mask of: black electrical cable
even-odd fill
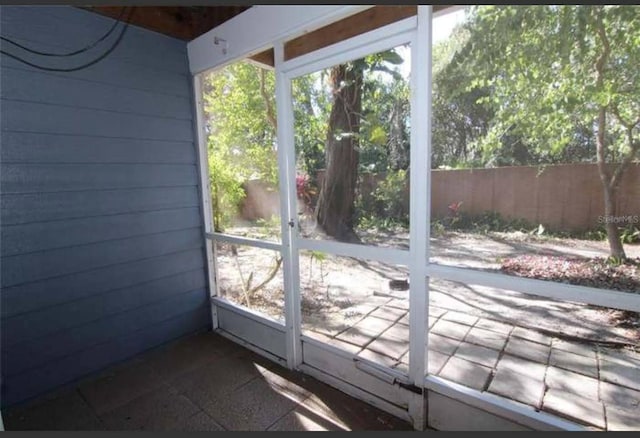
[[[107,32],[99,39],[87,46],[81,49],[66,53],[52,53],[35,50],[20,44],[8,38],[0,36],[0,39],[33,54],[44,56],[53,57],[67,57],[76,55],[84,52],[94,47],[98,44],[103,41],[111,35],[116,28],[123,16],[126,9],[126,6],[122,8],[122,9],[118,17],[115,22]]]
[[[16,60],[17,61],[27,65],[41,70],[55,72],[72,72],[81,70],[89,67],[97,63],[114,51],[121,41],[124,36],[129,25],[128,21],[131,17],[132,13],[135,8],[131,8],[129,15],[117,39],[111,47],[107,51],[97,58],[92,61],[77,67],[69,68],[55,68],[43,66],[27,61],[17,56],[0,49],[0,53]]]

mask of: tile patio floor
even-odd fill
[[[572,342],[506,323],[430,306],[429,325],[429,373],[478,390],[496,394],[553,414],[594,429],[605,430],[640,430],[640,354],[628,351]],[[351,327],[336,333],[302,332],[307,335],[381,364],[407,371],[408,365],[408,306],[406,300],[392,299],[387,304],[374,309]]]
[[[174,430],[197,431],[238,430],[413,430],[411,425],[307,376],[289,371],[215,334],[208,332],[188,337],[141,355],[72,386],[57,391],[20,406],[11,407],[2,413],[6,430]]]
[[[72,386],[2,412],[6,430],[396,430],[412,430],[410,425],[307,376],[289,371],[211,332],[192,336],[151,351]],[[429,372],[468,387],[502,396],[598,430],[640,430],[640,355],[631,352],[571,342],[502,322],[432,307],[430,311]],[[370,360],[403,370],[408,368],[408,317],[406,301],[391,300],[385,306],[374,309],[353,326],[331,336],[309,332],[304,333]]]

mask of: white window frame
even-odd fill
[[[373,31],[284,62],[284,42],[372,7],[361,6],[255,6],[203,35],[188,44],[189,63],[194,80],[203,220],[207,250],[207,263],[212,301],[212,324],[217,329],[214,249],[212,242],[223,241],[280,251],[284,257],[286,362],[291,369],[302,364],[301,351],[299,277],[299,266],[292,266],[292,253],[305,249],[324,251],[340,255],[378,260],[410,266],[410,350],[409,378],[416,385],[536,429],[582,430],[582,427],[554,416],[523,408],[520,404],[490,394],[484,393],[426,374],[428,360],[427,325],[429,298],[429,280],[435,278],[517,291],[536,296],[640,312],[640,296],[622,292],[523,278],[459,267],[440,265],[429,261],[431,153],[431,112],[432,78],[431,74],[432,40],[432,18],[450,11],[433,12],[432,5],[419,5],[417,15],[386,26],[382,33]],[[286,218],[296,219],[295,208],[287,199],[295,199],[295,185],[288,182],[281,175],[295,175],[292,135],[291,90],[286,85],[294,77],[317,70],[328,63],[341,63],[363,51],[362,56],[371,53],[371,49],[379,44],[379,50],[394,47],[403,38],[407,23],[414,23],[415,33],[410,42],[412,54],[411,97],[411,158],[412,167],[425,170],[411,172],[410,190],[410,251],[291,238]],[[282,239],[280,243],[257,241],[213,232],[210,205],[206,140],[204,129],[199,75],[213,68],[218,68],[261,52],[268,47],[274,47],[276,79],[276,100],[278,120],[278,144],[286,146],[279,148],[280,191],[289,195],[281,197]],[[240,308],[253,319],[262,317]],[[378,43],[370,39],[385,35]],[[226,308],[234,307],[225,301]],[[344,50],[336,53],[337,46]]]

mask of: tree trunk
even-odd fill
[[[610,256],[622,260],[626,260],[626,256],[614,218],[617,212],[615,194],[616,194],[617,184],[615,176],[612,176],[606,166],[606,149],[605,138],[607,107],[601,106],[598,112],[596,146],[597,160],[600,177],[604,192],[605,210],[605,227],[610,248]],[[595,18],[598,35],[602,43],[602,52],[595,62],[596,78],[596,87],[599,91],[604,89],[604,82],[605,68],[608,61],[611,50],[610,45],[603,22],[602,13],[602,6],[594,10],[596,14]]]
[[[330,115],[325,146],[326,162],[326,169],[316,210],[318,226],[328,235],[340,241],[353,242],[360,242],[354,230],[355,202],[359,159],[358,142],[360,122],[363,74],[362,67],[351,63],[334,67],[331,72],[331,83],[333,95],[333,103]]]
[[[397,99],[393,105],[389,122],[390,127],[389,140],[389,166],[392,170],[396,171],[400,169],[405,170],[409,167],[409,151],[407,146],[406,135],[404,127],[404,119],[405,113],[403,103],[401,99]]]
[[[626,260],[626,256],[616,223],[612,220],[615,216],[616,212],[615,191],[612,188],[605,184],[604,189],[605,215],[606,220],[605,227],[607,233],[607,237],[610,249],[610,256],[623,261]]]
[[[600,177],[603,188],[604,200],[605,228],[610,249],[610,256],[621,260],[625,260],[626,256],[614,218],[617,212],[615,195],[616,193],[616,186],[612,185],[612,177],[606,166],[605,145],[606,113],[606,108],[600,108],[598,117],[597,148],[597,160]]]

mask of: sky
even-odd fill
[[[464,21],[465,13],[464,9],[458,9],[460,10],[440,16],[433,19],[433,36],[434,44],[448,37],[452,31],[456,24],[460,23]]]
[[[435,17],[433,20],[433,42],[437,43],[449,37],[451,33],[456,25],[463,22],[465,17],[465,12],[464,8],[462,8],[453,12]],[[396,52],[406,61],[399,67],[400,72],[405,78],[408,77],[410,70],[410,48],[406,46],[396,48]]]

